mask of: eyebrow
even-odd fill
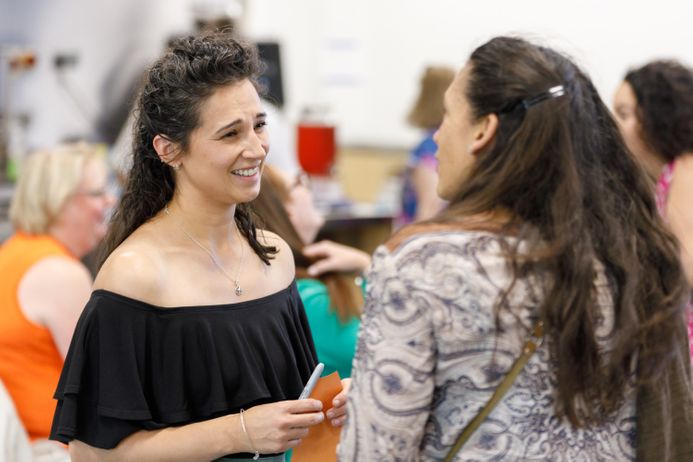
[[[214,135],[219,135],[223,132],[241,123],[242,123],[242,119],[239,118],[226,125],[223,126],[216,131]],[[255,119],[262,119],[267,117],[267,116],[266,112],[260,112],[255,115]]]

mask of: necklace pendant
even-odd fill
[[[240,285],[236,284],[235,288],[235,292],[237,296],[241,296],[243,293],[243,291]]]

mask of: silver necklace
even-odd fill
[[[240,232],[238,230],[239,238],[239,242],[241,246],[241,256],[235,279],[231,277],[217,259],[217,258],[210,249],[208,249],[197,240],[190,234],[187,231],[182,225],[177,223],[178,226],[185,235],[194,243],[206,252],[217,268],[221,271],[223,275],[233,283],[235,287],[234,291],[237,296],[242,296],[243,291],[239,283],[241,269],[242,269],[244,257],[244,251],[245,249],[242,243]],[[167,205],[164,207],[164,211],[169,217],[171,215]]]

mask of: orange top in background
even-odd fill
[[[74,259],[61,244],[50,236],[34,236],[18,233],[7,240],[0,248],[0,377],[12,399],[19,415],[31,439],[44,438],[48,437],[56,404],[53,397],[62,367],[63,360],[48,329],[29,320],[21,312],[17,297],[17,291],[20,280],[29,268],[43,258],[51,256],[63,256]]]

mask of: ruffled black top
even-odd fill
[[[54,397],[58,401],[50,437],[64,443],[76,439],[98,448],[111,449],[127,436],[142,429],[151,430],[201,421],[235,412],[259,404],[297,398],[318,361],[306,316],[296,286],[293,282],[289,287],[266,297],[232,304],[163,308],[104,290],[94,291],[78,322]]]

